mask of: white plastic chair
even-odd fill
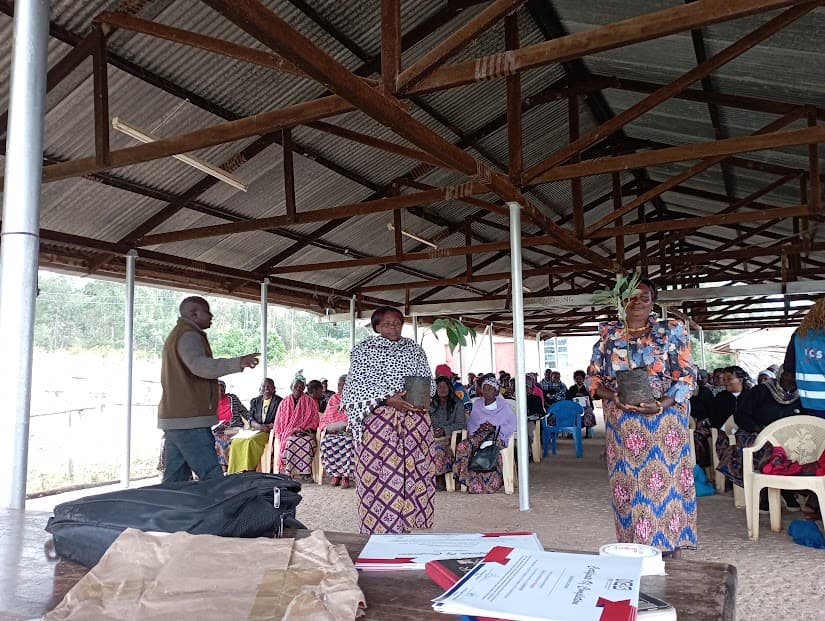
[[[775,447],[780,446],[785,449],[788,459],[803,464],[817,461],[825,448],[825,419],[804,415],[795,415],[774,422],[763,429],[758,435],[753,445],[743,449],[743,471],[747,527],[749,538],[753,541],[758,541],[760,516],[759,509],[760,493],[763,488],[768,488],[768,495],[771,530],[778,533],[781,528],[780,490],[812,490],[817,496],[820,507],[825,507],[825,476],[789,476],[764,474],[753,471],[753,454],[769,442]]]
[[[517,466],[515,460],[515,455],[514,448],[517,441],[517,432],[514,432],[509,438],[507,446],[503,448],[501,452],[502,460],[502,475],[505,494],[514,494],[515,486],[517,479]]]
[[[688,438],[690,450],[690,459],[692,465],[696,465],[695,438],[694,433],[696,429],[696,424],[695,420],[692,416],[688,416],[689,422]]]

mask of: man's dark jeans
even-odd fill
[[[219,478],[223,476],[223,471],[220,465],[215,448],[215,441],[210,427],[203,428],[172,430],[166,430],[164,435],[166,456],[164,473],[162,479],[162,483],[191,480],[193,471],[200,480]]]

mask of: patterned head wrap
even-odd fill
[[[482,386],[485,385],[489,385],[498,391],[500,388],[500,383],[494,375],[489,376],[484,378],[482,382]]]
[[[301,382],[305,384],[306,384],[306,380],[304,375],[302,373],[303,369],[299,369],[295,374],[294,378],[290,384],[290,388],[294,388],[294,387],[297,382]]]

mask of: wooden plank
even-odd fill
[[[293,221],[288,215],[246,220],[232,223],[207,226],[146,236],[137,241],[137,245],[144,246],[218,236],[236,233],[269,229],[273,227],[324,221],[359,215],[363,215],[447,200],[450,188],[438,188],[432,190],[334,207],[296,213]],[[466,191],[476,193],[489,191],[486,187],[478,183],[471,183]]]
[[[381,0],[381,74],[383,89],[388,93],[396,93],[398,77],[401,67],[401,36],[402,32],[400,0]]]
[[[479,14],[448,36],[411,66],[400,74],[398,82],[401,90],[405,89],[415,84],[438,68],[447,60],[508,13],[522,4],[525,0],[495,0]]]
[[[592,239],[610,238],[620,235],[628,235],[646,233],[663,232],[686,229],[698,229],[709,226],[723,225],[766,220],[810,215],[810,209],[808,205],[798,205],[765,210],[709,215],[704,215],[699,217],[670,219],[617,227],[605,228],[595,232]]]
[[[110,164],[109,102],[108,95],[108,71],[106,37],[101,27],[98,25],[93,28],[93,36],[95,40],[95,46],[92,57],[93,63],[93,104],[95,147],[95,160],[97,164],[104,167]]]
[[[629,212],[637,207],[671,189],[726,159],[725,155],[704,159],[686,170],[673,176],[665,181],[646,191],[635,199],[608,214],[589,227],[586,234],[588,237],[617,218]],[[804,113],[800,107],[756,131],[753,135],[758,135],[775,131],[797,120]]]
[[[825,142],[825,127],[809,128],[742,137],[710,142],[678,146],[646,152],[559,166],[545,173],[534,182],[541,183],[626,170],[682,161],[702,159],[708,157],[733,154]]]
[[[394,240],[395,252],[396,256],[401,257],[403,253],[402,224],[402,213],[400,209],[395,209],[393,212]]]
[[[469,217],[464,220],[464,230],[465,246],[470,247],[473,241],[472,221]],[[468,253],[465,257],[465,275],[467,279],[471,279],[473,274],[473,265],[472,254]]]
[[[207,4],[260,41],[275,50],[364,112],[422,149],[439,153],[439,157],[452,165],[454,169],[488,184],[491,190],[506,200],[518,202],[522,206],[525,216],[556,236],[560,244],[594,262],[610,267],[610,262],[582,244],[567,230],[557,226],[534,205],[503,175],[494,171],[414,118],[395,98],[370,88],[354,76],[342,65],[261,4],[247,0],[232,2],[225,0],[205,0]]]
[[[291,63],[270,51],[259,50],[227,41],[143,19],[125,13],[104,11],[95,18],[94,22],[105,23],[120,28],[203,50],[247,63],[269,68],[279,72],[306,78],[306,74],[300,70]]]
[[[815,9],[820,2],[790,8],[707,60],[592,130],[566,147],[561,148],[550,156],[532,166],[524,172],[524,180],[528,183],[555,166],[568,160],[571,156],[600,141],[704,77],[748,51],[780,30]]]
[[[522,48],[509,54],[495,54],[440,68],[417,84],[410,93],[422,93],[487,80],[501,78],[510,74],[553,63],[558,63],[703,26],[730,20],[770,10],[804,3],[798,0],[700,0],[691,4],[675,6]]]

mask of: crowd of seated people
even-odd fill
[[[312,464],[316,451],[320,452],[324,473],[333,485],[344,489],[354,487],[354,442],[346,413],[340,406],[346,376],[340,376],[336,391],[328,390],[326,379],[306,381],[301,371],[295,375],[286,398],[277,394],[274,381],[268,377],[261,383],[259,395],[251,399],[248,410],[234,393],[227,393],[225,382],[219,381],[220,397],[214,434],[216,451],[225,472],[232,473],[257,469],[271,436],[277,439],[278,452],[274,457],[278,471],[302,481],[312,481]],[[500,448],[506,448],[517,426],[512,400],[516,397],[515,379],[508,373],[469,373],[466,386],[447,364],[436,366],[436,390],[429,407],[435,442],[433,453],[437,491],[445,491],[447,476],[466,487],[470,493],[493,493],[503,488],[501,457],[493,472],[476,472],[468,468],[473,451],[497,434],[496,441]],[[535,421],[546,415],[547,407],[557,398],[562,386],[559,372],[545,374],[553,388],[546,391],[537,380],[537,373],[528,373],[525,380],[528,420]],[[592,402],[575,374],[574,383],[562,396],[571,399],[582,395]],[[451,442],[454,431],[466,431],[466,439],[459,441],[453,454]],[[238,434],[242,427],[258,433]]]

